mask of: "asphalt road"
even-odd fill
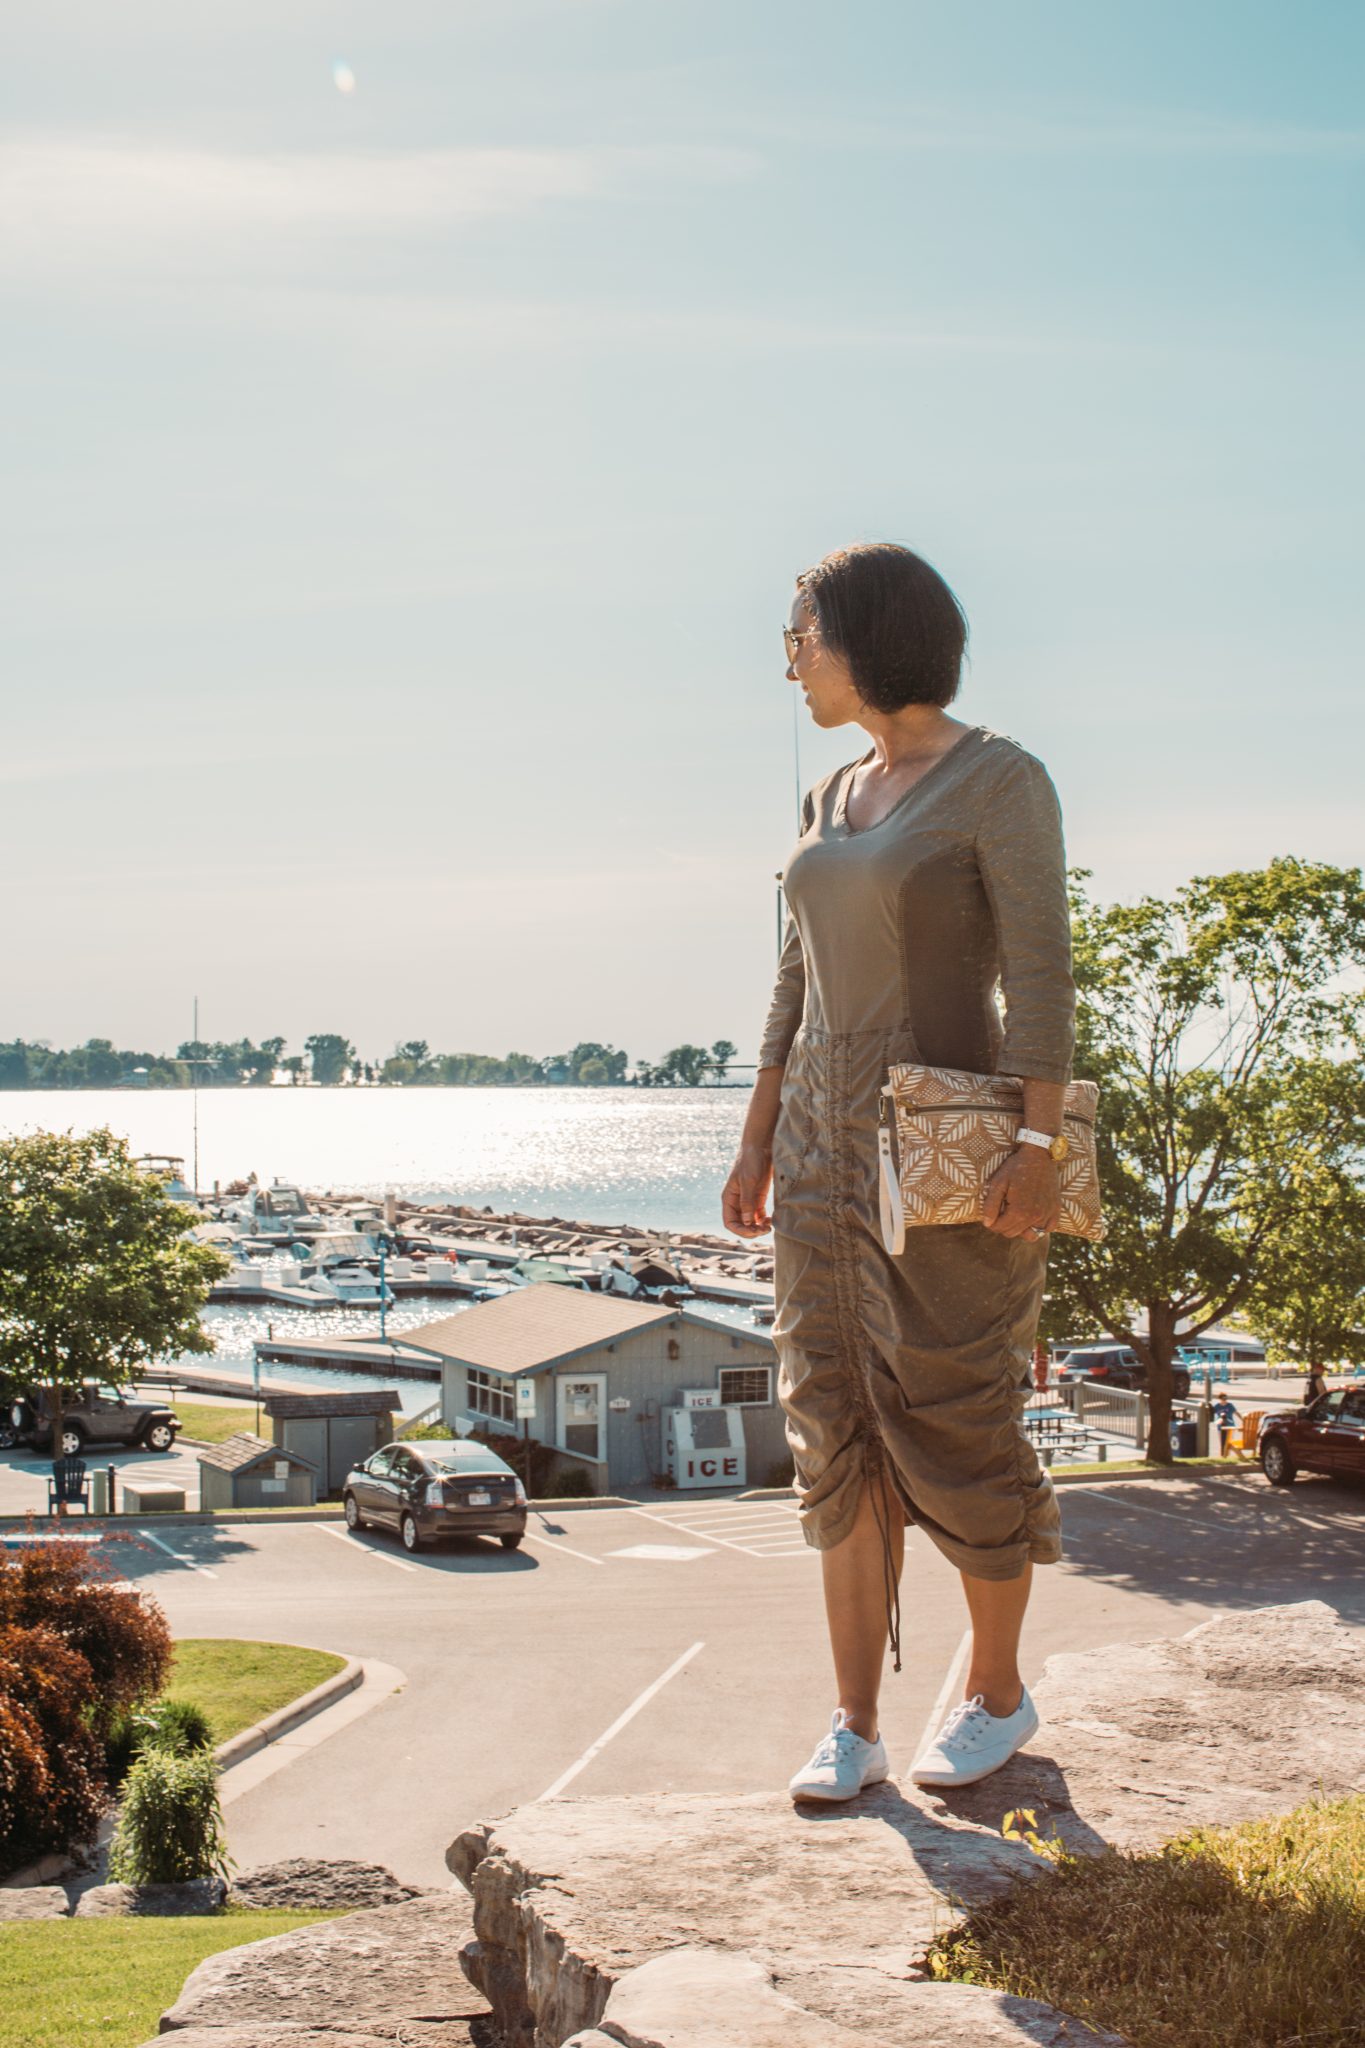
[[[111,1545],[111,1563],[162,1601],[176,1633],[281,1639],[382,1660],[406,1674],[401,1689],[229,1805],[231,1847],[240,1867],[299,1853],[380,1860],[409,1882],[444,1883],[443,1850],[460,1828],[544,1795],[585,1759],[566,1788],[572,1797],[667,1790],[738,1794],[783,1785],[827,1725],[832,1691],[815,1555],[803,1547],[790,1505],[670,1499],[660,1506],[536,1515],[521,1553],[474,1541],[407,1559],[393,1538],[323,1525],[146,1527]],[[1038,1574],[1026,1642],[1026,1669],[1036,1674],[1049,1653],[1181,1632],[1216,1611],[1316,1597],[1365,1622],[1365,1493],[1311,1478],[1278,1493],[1250,1472],[1229,1480],[1113,1483],[1063,1489],[1067,1561]],[[920,1533],[910,1536],[903,1590],[905,1669],[886,1680],[883,1720],[895,1770],[908,1765],[964,1635],[964,1616],[957,1577]],[[640,1709],[598,1751],[593,1749],[642,1695]]]

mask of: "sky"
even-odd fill
[[[551,1053],[589,1038],[644,1056],[725,1036],[752,1060],[774,972],[778,873],[792,845],[798,790],[867,749],[858,727],[822,734],[794,712],[779,639],[796,572],[849,538],[897,538],[929,557],[958,591],[972,628],[960,717],[1010,733],[1048,764],[1063,800],[1070,858],[1112,899],[1287,853],[1352,864],[1361,856],[1361,533],[1365,14],[1354,1],[1168,0],[843,0],[386,0],[190,8],[164,0],[57,0],[10,16],[0,88],[0,348],[6,452],[0,552],[0,1035],[163,1049],[189,1036],[195,996],[206,1038],[343,1031],[371,1058],[412,1036],[448,1051]]]

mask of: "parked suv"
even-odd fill
[[[1301,1470],[1337,1475],[1365,1477],[1365,1388],[1332,1390],[1302,1410],[1267,1415],[1261,1426],[1257,1452],[1264,1474],[1273,1485],[1289,1485]]]
[[[1069,1348],[1059,1366],[1058,1377],[1063,1381],[1083,1378],[1111,1386],[1132,1390],[1146,1389],[1148,1378],[1147,1369],[1130,1346],[1095,1344]],[[1184,1399],[1190,1395],[1191,1381],[1189,1366],[1178,1359],[1173,1364],[1172,1391],[1175,1398]]]
[[[78,1457],[87,1446],[142,1446],[151,1451],[170,1451],[181,1427],[180,1418],[164,1403],[136,1400],[103,1383],[90,1381],[63,1390],[62,1453]],[[51,1389],[42,1388],[26,1391],[12,1403],[0,1440],[10,1446],[21,1443],[41,1452],[52,1449]]]

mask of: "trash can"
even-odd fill
[[[1185,1457],[1194,1457],[1197,1453],[1197,1438],[1198,1426],[1195,1418],[1181,1418],[1172,1423],[1172,1447],[1176,1456]]]
[[[107,1471],[97,1468],[91,1473],[91,1489],[90,1512],[96,1515],[106,1515],[110,1512],[109,1503],[109,1476]]]

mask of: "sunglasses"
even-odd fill
[[[804,640],[812,636],[812,629],[794,630],[784,624],[783,631],[784,646],[789,664],[795,660],[797,651]]]

